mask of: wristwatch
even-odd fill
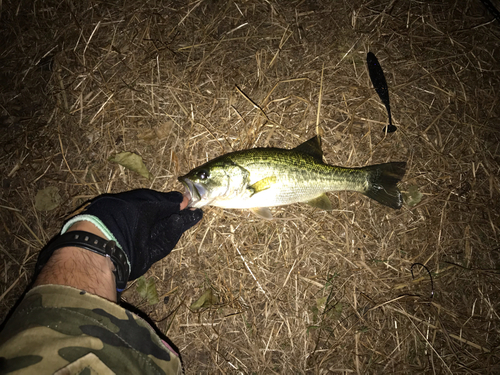
[[[41,251],[38,258],[35,271],[37,275],[55,251],[63,247],[77,247],[82,248],[111,259],[112,262],[115,267],[114,273],[116,281],[117,290],[121,291],[125,289],[130,273],[130,268],[124,251],[116,245],[115,241],[110,241],[88,232],[82,231],[70,231],[58,236]]]

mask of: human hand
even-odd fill
[[[129,280],[134,280],[142,275],[156,262],[170,253],[184,232],[201,220],[203,213],[200,209],[184,209],[188,204],[182,193],[176,192],[163,193],[147,189],[139,189],[116,194],[106,194],[95,198],[83,212],[68,221],[63,228],[63,232],[79,221],[84,220],[92,222],[97,227],[110,239],[115,240],[119,246],[123,249],[127,256],[130,267],[130,273]]]

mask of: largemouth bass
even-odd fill
[[[347,190],[359,192],[384,205],[397,209],[402,207],[402,197],[397,185],[405,173],[406,162],[394,162],[357,168],[346,168],[324,164],[320,138],[316,136],[292,149],[268,148],[255,148],[229,153],[216,158],[192,170],[187,174],[178,178],[185,186],[187,195],[190,199],[189,206],[198,208],[208,205],[226,208],[250,209],[259,216],[269,219],[273,217],[268,207],[284,205],[300,202],[325,210],[332,210],[332,205],[325,192]]]

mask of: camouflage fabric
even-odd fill
[[[56,285],[42,285],[34,288],[28,292],[0,334],[0,374],[7,374],[157,374],[182,374],[181,362],[177,354],[164,342],[158,336],[146,321],[118,305],[99,297],[71,287]]]

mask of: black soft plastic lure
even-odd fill
[[[374,87],[382,102],[385,106],[387,110],[388,114],[389,121],[389,125],[382,130],[392,133],[397,130],[397,127],[392,124],[392,120],[389,97],[389,93],[387,83],[383,71],[377,58],[372,52],[368,52],[367,57],[367,62],[370,78]]]

